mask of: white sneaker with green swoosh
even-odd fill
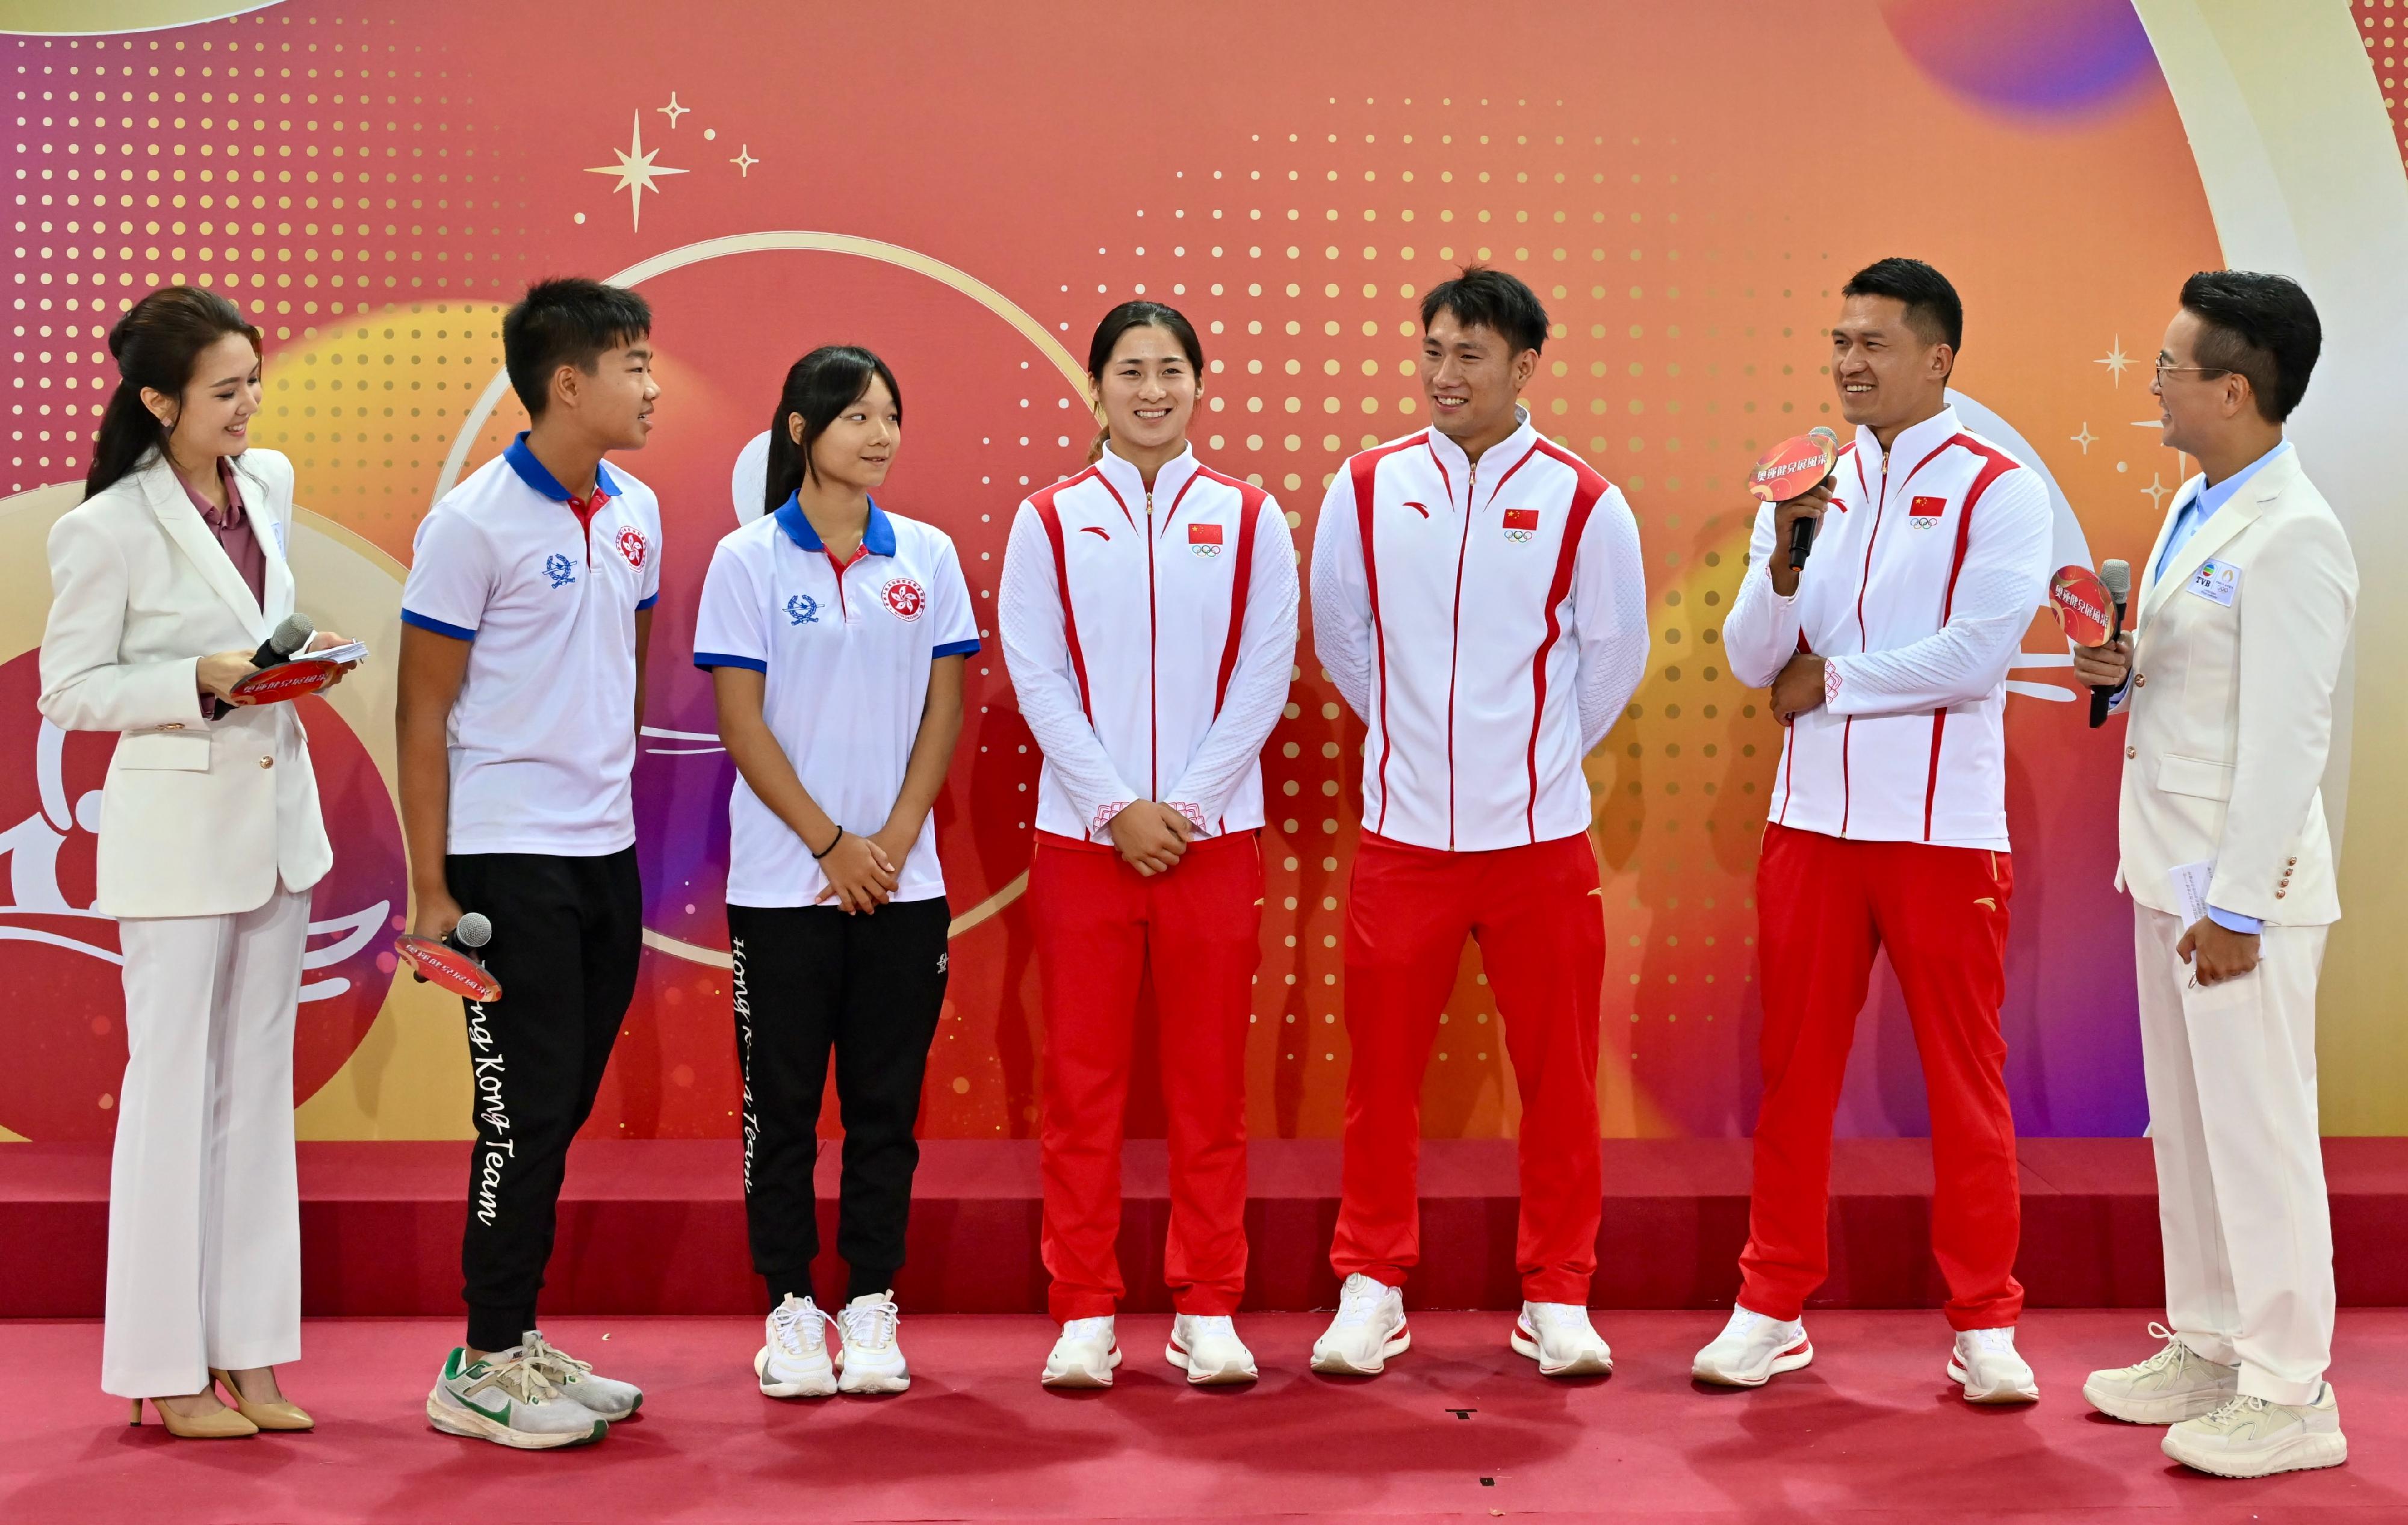
[[[551,1448],[601,1441],[609,1429],[608,1421],[563,1393],[537,1356],[519,1346],[470,1362],[465,1348],[452,1348],[424,1406],[430,1422],[439,1431],[524,1449]]]

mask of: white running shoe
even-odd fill
[[[2146,1425],[2172,1425],[2208,1415],[2238,1395],[2239,1366],[2214,1362],[2193,1351],[2173,1333],[2153,1321],[2147,1327],[2150,1334],[2166,1342],[2157,1354],[2130,1367],[2093,1371],[2082,1389],[2083,1397],[2099,1412],[2124,1422]]]
[[[890,1291],[860,1296],[850,1301],[835,1320],[842,1346],[835,1361],[839,1372],[838,1391],[851,1394],[899,1393],[910,1388],[910,1372],[897,1338],[899,1312]]]
[[[512,1347],[470,1362],[464,1347],[452,1348],[424,1406],[429,1420],[438,1431],[523,1449],[543,1449],[598,1442],[608,1433],[609,1422],[566,1395],[522,1347]]]
[[[1201,1316],[1178,1314],[1165,1355],[1171,1365],[1183,1369],[1191,1385],[1218,1385],[1249,1383],[1257,1380],[1257,1367],[1251,1352],[1235,1333],[1233,1318],[1226,1316]]]
[[[835,1323],[810,1297],[798,1298],[789,1292],[765,1321],[765,1343],[752,1362],[762,1393],[775,1398],[818,1398],[834,1394],[838,1390],[836,1372],[822,1328]]]
[[[565,1395],[603,1418],[616,1423],[632,1416],[642,1405],[643,1394],[637,1386],[596,1375],[592,1364],[573,1358],[547,1342],[538,1330],[523,1331],[520,1349]]]
[[[1975,1404],[2013,1404],[2036,1402],[2040,1394],[2033,1371],[2014,1348],[2013,1326],[1957,1333],[1947,1372],[1948,1378],[1962,1384],[1965,1401]]]
[[[2329,1383],[2325,1383],[2314,1405],[2286,1405],[2238,1394],[2207,1415],[2172,1425],[2160,1444],[2164,1454],[2190,1468],[2224,1477],[2259,1477],[2284,1472],[2337,1466],[2347,1461],[2347,1445],[2339,1424],[2337,1401]]]
[[[1692,1366],[1693,1378],[1717,1385],[1752,1388],[1763,1386],[1775,1375],[1802,1368],[1812,1363],[1815,1355],[1801,1320],[1777,1320],[1737,1304],[1721,1333],[1698,1352]]]
[[[1312,1347],[1312,1369],[1322,1374],[1372,1375],[1383,1371],[1385,1360],[1410,1349],[1411,1337],[1399,1290],[1359,1273],[1349,1276],[1341,1287],[1340,1305],[1328,1328]]]
[[[1113,1386],[1113,1371],[1122,1361],[1115,1336],[1115,1320],[1111,1315],[1069,1319],[1062,1327],[1040,1375],[1040,1384],[1053,1389],[1099,1389]]]
[[[1525,1301],[1510,1339],[1511,1348],[1538,1361],[1541,1375],[1552,1377],[1600,1375],[1612,1372],[1611,1348],[1595,1329],[1585,1305]]]

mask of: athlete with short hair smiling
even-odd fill
[[[1602,1201],[1596,1078],[1605,940],[1584,760],[1635,691],[1650,647],[1637,523],[1618,489],[1534,427],[1517,397],[1535,373],[1549,324],[1536,293],[1510,274],[1472,265],[1423,298],[1421,373],[1429,426],[1349,458],[1331,483],[1314,535],[1314,647],[1346,703],[1365,723],[1362,831],[1349,892],[1345,950],[1346,1021],[1350,1043],[1341,1199],[1331,1260],[1342,1282],[1339,1313],[1312,1352],[1316,1371],[1371,1375],[1411,1345],[1400,1290],[1420,1255],[1416,1175],[1423,1076],[1467,935],[1481,945],[1523,1105],[1517,1262],[1526,1299],[1510,1343],[1552,1376],[1609,1372],[1612,1354],[1586,1314]]]

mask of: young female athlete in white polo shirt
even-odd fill
[[[1124,1288],[1114,1251],[1121,1207],[1119,1169],[1139,986],[1151,962],[1158,1007],[1172,1203],[1165,1270],[1177,1315],[1166,1356],[1196,1383],[1252,1382],[1257,1369],[1232,1325],[1246,1266],[1244,1062],[1263,896],[1261,750],[1285,703],[1297,634],[1298,578],[1286,518],[1268,492],[1197,463],[1185,435],[1200,391],[1201,344],[1177,310],[1140,300],[1109,312],[1092,340],[1087,368],[1108,431],[1088,470],[1029,496],[1009,538],[999,625],[1023,714],[1045,753],[1030,888],[1044,1005],[1043,1253],[1060,1334],[1040,1376],[1049,1387],[1108,1387],[1120,1359],[1112,1323]]]
[[[810,352],[788,372],[770,432],[766,516],[722,539],[709,569],[697,619],[695,663],[712,673],[721,734],[740,774],[731,797],[728,902],[736,1025],[744,1080],[745,1192],[752,1253],[773,1306],[754,1368],[763,1392],[779,1398],[903,1390],[910,1384],[891,1288],[903,1261],[923,1076],[945,991],[949,916],[931,816],[961,729],[964,657],[980,648],[975,616],[950,536],[875,504],[900,440],[900,392],[886,363],[860,347],[828,346]],[[819,1247],[812,1180],[817,1121],[832,1050],[845,1133],[838,1249],[850,1268],[848,1302],[830,1320],[813,1304],[809,1272]],[[820,1325],[835,1324],[841,1347],[832,1359]]]

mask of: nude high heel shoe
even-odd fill
[[[306,1432],[314,1429],[314,1419],[305,1410],[288,1401],[256,1402],[246,1397],[231,1375],[223,1370],[211,1368],[209,1375],[230,1399],[235,1409],[260,1431],[285,1432]]]
[[[260,1428],[239,1413],[227,1408],[200,1417],[180,1416],[154,1399],[149,1400],[164,1426],[171,1435],[180,1439],[242,1438],[256,1435]],[[131,1399],[130,1426],[139,1427],[142,1421],[143,1398]]]

